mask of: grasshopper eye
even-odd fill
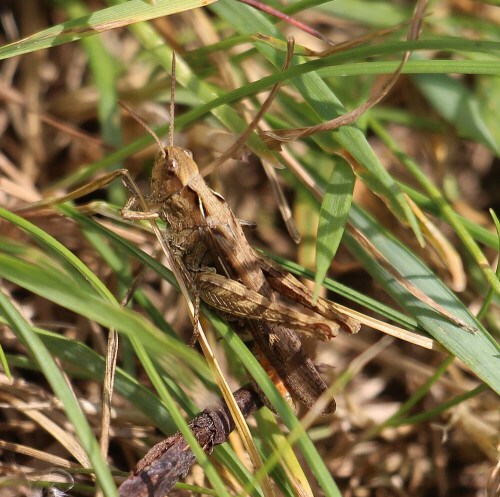
[[[177,160],[171,157],[170,156],[167,160],[167,167],[174,172],[177,171],[178,167],[178,163]]]
[[[185,149],[183,150],[186,155],[191,159],[193,159],[193,155],[191,151],[187,149]]]

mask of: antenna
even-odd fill
[[[173,147],[174,135],[174,122],[175,100],[175,87],[176,79],[175,81],[176,58],[175,51],[173,51],[172,56],[171,84],[171,96],[169,112],[170,113],[169,120],[170,118],[169,129],[169,146]]]
[[[144,120],[122,101],[118,100],[118,104],[126,111],[154,138],[158,145],[161,153],[164,158],[166,158],[166,153],[162,144],[159,138],[153,130],[149,126]]]
[[[169,111],[169,147],[173,146],[174,136],[174,122],[175,100],[175,77],[176,57],[174,51],[172,56],[171,85],[171,97]],[[118,104],[155,139],[159,147],[161,155],[166,159],[166,153],[162,143],[157,135],[143,119],[122,101],[118,100]]]

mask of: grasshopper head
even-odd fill
[[[166,146],[163,152],[157,158],[153,167],[151,183],[151,193],[155,201],[160,202],[164,201],[171,195],[177,192],[187,185],[199,172],[198,168],[190,151],[181,147],[175,146]]]

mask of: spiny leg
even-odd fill
[[[334,321],[328,320],[321,316],[304,314],[300,311],[272,301],[238,282],[223,276],[219,274],[200,272],[194,278],[200,297],[210,306],[229,315],[247,319],[283,325],[314,338],[326,341],[336,336],[339,325]]]
[[[200,311],[200,297],[197,291],[193,293],[194,301],[194,319],[193,334],[189,342],[189,347],[194,347],[198,341],[200,334],[199,328],[198,327]]]

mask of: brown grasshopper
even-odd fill
[[[292,398],[300,401],[309,408],[327,388],[311,360],[302,349],[302,344],[295,331],[325,341],[335,337],[340,327],[350,333],[356,333],[360,326],[357,320],[346,315],[333,303],[321,298],[314,302],[312,293],[294,277],[272,260],[254,251],[245,237],[241,223],[234,215],[222,196],[210,188],[201,175],[190,151],[173,145],[173,129],[174,75],[172,75],[172,89],[170,133],[169,145],[164,148],[155,133],[127,106],[120,104],[153,135],[161,150],[153,167],[150,194],[145,201],[126,170],[119,170],[107,175],[97,182],[99,187],[121,176],[132,196],[122,211],[122,217],[129,219],[161,219],[167,223],[166,238],[169,243],[177,273],[195,298],[195,309],[200,298],[232,323],[239,333],[250,332],[258,347],[257,353],[272,366]],[[87,185],[57,200],[57,203],[76,198],[91,191]],[[330,413],[336,409],[333,398],[323,412]],[[40,202],[38,206],[55,204],[52,199]]]
[[[340,326],[352,334],[360,328],[358,322],[336,311],[329,302],[321,298],[315,304],[311,292],[294,277],[271,260],[255,252],[247,240],[241,226],[222,196],[212,190],[200,174],[190,151],[180,147],[170,145],[164,148],[156,160],[153,170],[148,205],[168,226],[167,236],[174,255],[183,271],[191,291],[196,292],[203,301],[227,317],[240,318],[245,321],[260,349],[275,369],[292,395],[309,407],[327,387],[308,356],[303,352],[301,342],[292,330],[297,330],[321,340],[328,340],[335,337]],[[278,302],[279,295],[315,312],[310,315]],[[325,412],[332,412],[336,406],[332,400]],[[136,212],[132,216],[124,210],[124,217],[138,217]],[[133,197],[129,209],[136,202]]]
[[[166,236],[180,274],[198,303],[200,299],[228,319],[237,322],[235,326],[240,333],[244,330],[250,331],[260,351],[275,370],[292,397],[310,408],[327,387],[310,359],[305,353],[295,330],[321,340],[328,340],[335,337],[340,327],[353,334],[359,329],[359,322],[335,309],[335,304],[321,298],[314,303],[312,293],[294,277],[270,259],[254,251],[245,237],[241,223],[234,215],[222,196],[210,188],[201,175],[190,151],[173,145],[173,93],[172,89],[170,136],[170,144],[164,148],[156,136],[139,117],[122,104],[155,138],[160,145],[161,151],[154,164],[151,182],[151,192],[147,199],[148,213],[135,210],[141,203],[135,193],[122,211],[123,218],[134,219],[159,218],[167,223]],[[325,414],[336,410],[333,398],[324,410]],[[293,306],[280,302],[283,298],[291,301]],[[136,189],[126,183],[133,193]],[[304,307],[314,312],[309,315]]]

